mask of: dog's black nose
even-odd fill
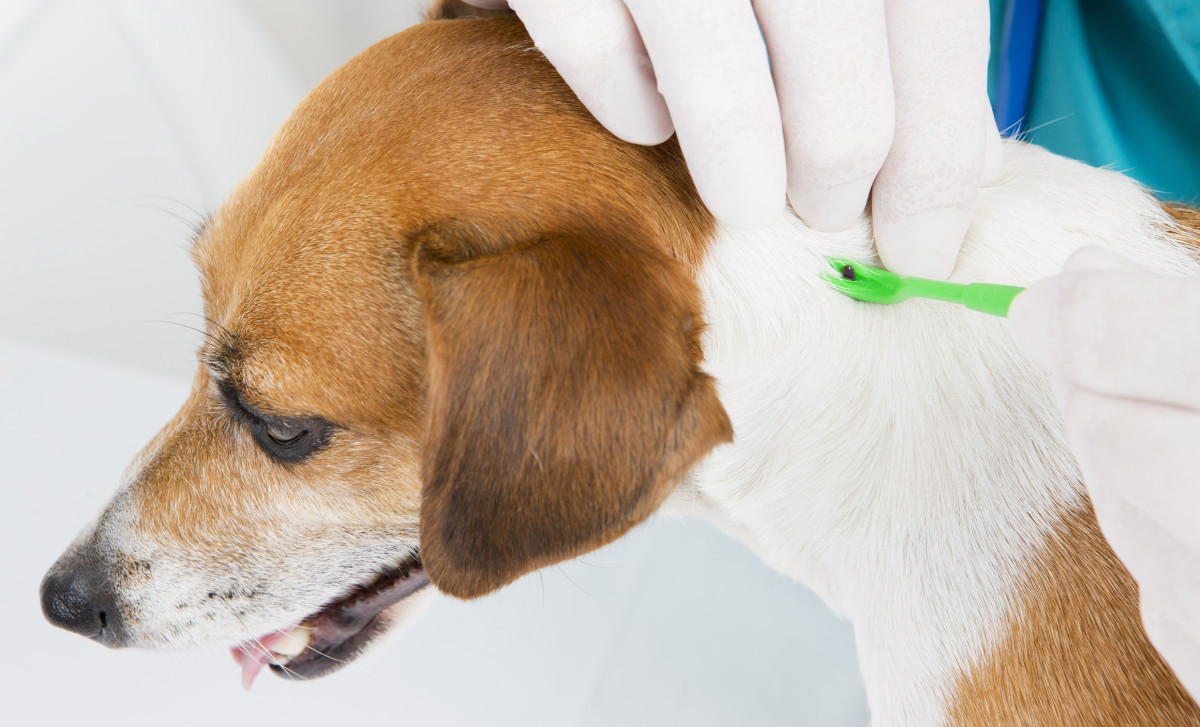
[[[57,567],[44,578],[41,587],[41,600],[44,616],[51,624],[96,640],[109,646],[116,646],[120,640],[119,631],[119,616],[112,591],[102,585],[105,580],[86,568],[61,570]]]

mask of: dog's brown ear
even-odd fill
[[[579,555],[615,539],[651,514],[690,467],[716,444],[732,439],[732,430],[711,378],[698,369],[698,332],[688,313],[698,309],[697,293],[679,263],[660,251],[626,239],[569,234],[552,235],[496,253],[474,242],[433,233],[417,248],[416,267],[428,325],[430,372],[421,518],[421,556],[431,580],[443,591],[465,599],[486,594],[533,570]]]

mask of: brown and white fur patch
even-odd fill
[[[103,579],[112,645],[171,646],[228,644],[293,624],[417,553],[435,586],[455,596],[477,597],[530,571],[610,542],[659,508],[709,517],[777,569],[813,587],[853,623],[874,724],[1200,724],[1197,709],[1141,633],[1135,586],[1100,536],[1044,374],[1013,345],[1002,320],[930,301],[880,307],[851,301],[820,282],[826,254],[876,260],[868,221],[837,235],[814,232],[789,213],[768,229],[750,233],[716,226],[697,198],[675,143],[649,149],[621,143],[593,122],[513,19],[428,22],[378,44],[332,75],[303,101],[253,173],[200,233],[196,248],[209,324],[200,368],[186,405],[132,464],[121,492],[51,572],[58,585]],[[982,191],[954,279],[1023,284],[1051,274],[1081,245],[1100,244],[1165,275],[1197,275],[1194,212],[1169,212],[1135,182],[1012,142],[999,181]],[[269,439],[270,424],[307,432],[301,449]]]

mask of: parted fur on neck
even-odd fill
[[[695,505],[754,549],[766,562],[812,587],[852,622],[875,725],[1000,724],[1194,724],[1200,715],[1142,634],[1134,585],[1099,534],[1045,374],[1017,350],[1002,320],[933,301],[889,306],[858,303],[831,291],[819,280],[826,254],[873,260],[868,223],[839,234],[820,234],[791,217],[762,232],[721,231],[699,276],[706,314],[705,362],[734,425],[734,442],[712,452],[674,502]],[[1004,174],[995,186],[984,189],[953,279],[1022,285],[1057,272],[1069,254],[1085,244],[1101,244],[1163,274],[1196,275],[1200,270],[1176,218],[1128,178],[1065,160],[1033,146],[1009,144]],[[1088,707],[1095,708],[1092,722],[1077,721]]]

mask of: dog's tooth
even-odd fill
[[[274,657],[273,661],[277,664],[285,664],[292,658],[304,652],[311,640],[312,628],[304,626],[298,626],[271,647]]]

